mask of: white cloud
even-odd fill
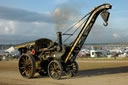
[[[5,31],[8,32],[9,30],[9,28],[7,27],[5,27]]]
[[[16,25],[14,21],[2,20],[0,20],[0,35],[8,35],[12,34],[10,35],[15,34],[15,25]]]
[[[116,39],[120,38],[120,35],[116,33],[115,34],[114,32],[113,37]]]
[[[32,22],[33,24],[38,25],[41,23],[39,22]]]

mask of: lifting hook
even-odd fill
[[[107,26],[108,24],[108,22],[103,23],[104,26]]]

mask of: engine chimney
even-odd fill
[[[62,43],[62,33],[61,32],[57,32],[57,37],[58,43],[61,47]]]

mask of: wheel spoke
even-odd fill
[[[54,75],[56,73],[53,71],[51,71],[51,75]]]
[[[30,60],[28,60],[26,64],[28,67],[32,66],[32,64]]]
[[[28,59],[27,64],[31,64],[31,61],[29,60]]]
[[[57,78],[59,76],[57,72],[56,71],[55,76]]]
[[[28,59],[28,57],[25,57],[26,62]]]
[[[58,64],[55,68],[55,69],[59,69],[59,65]]]
[[[24,69],[26,67],[22,66],[24,67],[20,67],[20,69]]]
[[[51,64],[51,68],[55,69],[54,68],[54,64]]]
[[[24,64],[26,61],[24,57],[23,60]]]
[[[22,73],[23,75],[26,74],[26,70],[25,69]]]
[[[56,63],[53,64],[54,68],[56,68],[56,64],[55,66]]]
[[[32,68],[31,64],[30,66],[29,64],[28,68]]]
[[[54,71],[54,68],[51,67],[50,70],[53,71]]]
[[[30,74],[32,69],[28,68],[28,74]]]
[[[26,56],[25,60],[25,64],[28,64],[29,60]]]

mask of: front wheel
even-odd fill
[[[77,75],[79,69],[78,65],[76,61],[74,61],[70,62],[67,66],[68,70],[69,69],[67,73],[66,72],[67,76],[72,77],[76,75]]]
[[[51,78],[56,79],[60,79],[62,75],[62,66],[60,62],[56,60],[53,60],[49,63],[48,68],[48,74]]]

